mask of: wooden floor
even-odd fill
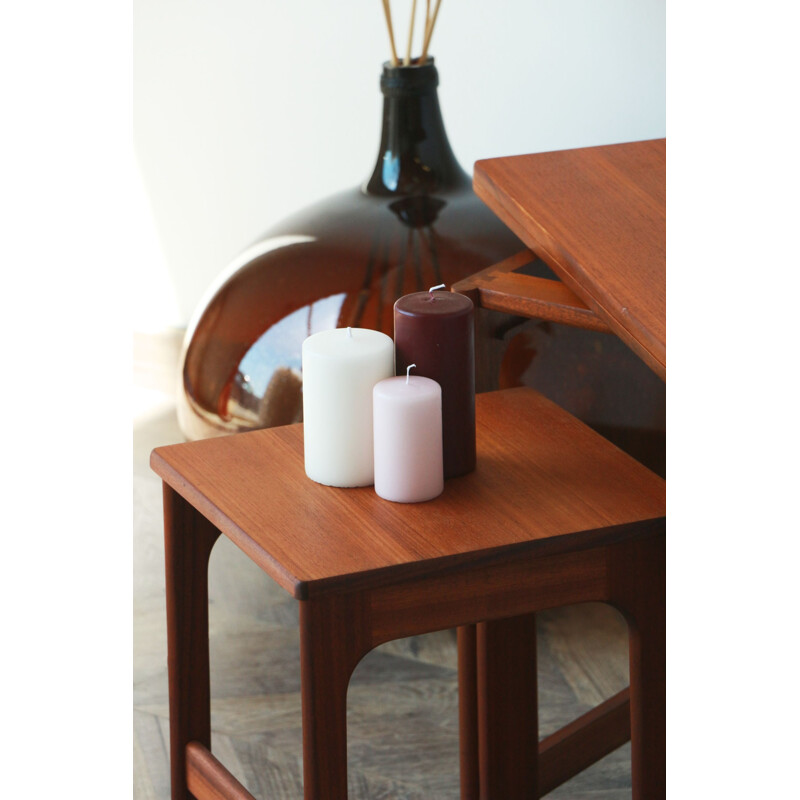
[[[265,800],[296,800],[302,797],[301,728],[297,604],[223,536],[212,553],[209,576],[212,719],[212,751],[256,797]],[[458,797],[458,732],[455,634],[450,630],[382,645],[363,660],[352,677],[348,698],[348,757],[351,800],[446,800]],[[135,349],[133,501],[134,629],[134,800],[167,800],[169,796],[166,632],[160,480],[148,468],[149,453],[156,446],[182,441],[171,399],[176,352],[175,339],[136,337]],[[545,736],[627,685],[627,629],[620,615],[609,607],[591,604],[539,614],[539,650],[540,736]],[[554,799],[617,800],[631,797],[628,744],[547,796]]]

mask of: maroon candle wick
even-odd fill
[[[430,288],[429,291],[429,297],[430,301],[435,301],[435,295],[432,293],[436,290],[445,288],[446,285],[444,283]]]

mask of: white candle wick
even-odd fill
[[[348,334],[348,338],[352,338],[352,331],[351,327],[348,326],[347,328]]]
[[[416,368],[416,364],[410,364],[407,368],[407,375],[406,384],[408,384],[410,379],[410,369],[412,368]]]
[[[434,299],[433,294],[433,292],[437,289],[441,289],[445,288],[445,284],[444,283],[436,286],[431,287],[429,290],[429,295],[431,299]]]

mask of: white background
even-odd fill
[[[209,284],[231,259],[276,221],[324,196],[360,183],[370,174],[378,152],[382,100],[378,85],[382,63],[389,58],[390,46],[380,0],[278,2],[261,0],[134,0],[134,132],[136,153],[152,218],[142,213],[141,237],[147,237],[149,251],[143,251],[138,325],[185,324]],[[430,49],[440,71],[440,97],[446,128],[457,158],[467,171],[481,158],[663,137],[665,129],[665,0],[443,0]],[[391,2],[398,53],[405,53],[412,0]],[[420,0],[412,55],[420,55],[423,4]]]

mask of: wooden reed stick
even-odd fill
[[[423,35],[423,46],[426,39],[427,39],[430,22],[430,0],[426,0],[425,21]]]
[[[406,55],[404,61],[404,66],[409,66],[411,61],[411,54],[412,40],[414,28],[416,11],[416,0],[413,0],[411,14],[410,28],[408,37]]]
[[[389,35],[392,54],[391,57],[391,63],[394,67],[398,66],[398,60],[395,45],[391,15],[389,0],[383,0],[383,4]]]
[[[441,3],[441,0],[437,0],[436,3],[433,14],[427,27],[422,53],[420,57],[420,62],[422,65],[426,61],[427,53],[432,35],[434,26],[436,21]]]

